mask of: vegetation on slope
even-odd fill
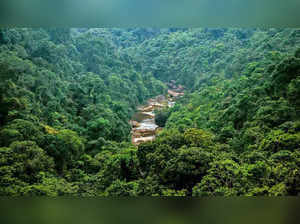
[[[300,53],[300,31],[296,29],[269,30],[249,29],[171,29],[162,31],[142,29],[123,30],[113,29],[0,29],[0,194],[13,196],[22,195],[136,196],[141,195],[175,195],[179,196],[236,195],[298,195],[300,191]],[[158,112],[157,119],[165,129],[154,142],[145,143],[136,148],[129,143],[130,129],[128,122],[137,105],[151,97],[163,93],[167,89],[162,82],[174,80],[188,88],[187,93],[171,110]]]

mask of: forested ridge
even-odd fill
[[[6,196],[207,196],[266,195],[270,196],[299,195],[300,189],[300,29],[294,29],[148,29],[81,29],[53,28],[49,29],[1,28],[0,33],[0,195]],[[174,107],[157,112],[156,119],[163,130],[154,141],[135,146],[130,143],[130,120],[137,107],[150,98],[167,92],[166,83],[172,80],[185,87],[185,96],[177,100]]]

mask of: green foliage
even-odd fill
[[[203,147],[207,147],[213,144],[213,135],[208,132],[206,132],[202,130],[198,130],[194,128],[193,129],[189,129],[185,131],[184,136],[184,138],[188,144],[192,146]]]
[[[111,184],[106,190],[105,195],[109,196],[118,197],[131,196],[129,197],[138,196],[139,192],[138,190],[139,186],[138,183],[134,182],[123,182],[119,180],[117,180]]]
[[[3,195],[8,195],[12,196],[21,195],[24,187],[34,183],[40,181],[40,174],[43,172],[53,172],[54,166],[54,162],[52,158],[48,156],[44,150],[38,147],[36,143],[31,141],[16,141],[11,144],[9,148],[1,148],[0,153],[0,171],[1,169],[0,194]]]
[[[10,123],[2,128],[0,132],[0,140],[1,145],[6,146],[8,146],[15,141],[19,141],[30,140],[40,143],[43,137],[43,134],[41,128],[37,125],[29,121],[24,120],[20,119],[15,119]]]
[[[162,109],[164,110],[159,110],[155,111],[155,123],[160,127],[165,127],[165,125],[171,113],[171,111],[167,109]]]
[[[78,136],[76,132],[69,130],[63,130],[59,131],[56,135],[50,135],[46,137],[47,146],[45,146],[48,153],[54,158],[55,158],[58,169],[62,172],[63,172],[67,165],[72,165],[73,161],[74,161],[78,160],[84,151],[84,140]]]
[[[0,196],[7,196],[170,196],[224,196],[255,195],[282,196],[300,194],[300,50],[299,29],[293,29],[141,29],[80,29],[58,28],[43,29],[17,28],[0,29]],[[131,128],[129,122],[138,105],[142,104],[152,97],[166,93],[166,83],[172,80],[185,86],[185,96],[177,99],[174,107],[156,111],[155,122],[165,129],[158,133],[154,141],[134,146],[130,142]]]
[[[32,197],[41,196],[53,197],[62,196],[70,196],[75,194],[78,193],[78,186],[75,185],[67,182],[67,181],[61,178],[51,177],[44,177],[45,173],[42,173],[42,179],[41,183],[28,186],[23,188],[20,194],[20,195],[27,196],[34,196]]]
[[[270,151],[273,152],[277,152],[281,150],[285,150],[294,151],[300,149],[300,133],[294,134],[284,133],[283,131],[279,130],[273,130],[263,139],[259,148],[262,150]]]

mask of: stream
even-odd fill
[[[173,87],[173,90],[169,90],[167,97],[162,95],[152,98],[148,100],[146,105],[141,106],[137,108],[137,112],[133,116],[130,122],[132,129],[132,142],[134,145],[138,145],[141,143],[154,140],[158,132],[162,130],[159,126],[155,124],[155,115],[154,111],[168,107],[173,107],[177,98],[183,95],[183,92],[179,91],[175,92]]]

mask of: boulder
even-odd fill
[[[178,85],[178,89],[183,90],[185,88],[181,85]]]
[[[153,141],[155,138],[155,136],[150,136],[148,137],[144,137],[133,139],[132,143],[136,145],[138,145],[145,142],[149,141]]]
[[[137,132],[134,132],[132,135],[133,138],[138,138],[142,137],[141,133]]]
[[[152,119],[156,116],[152,113],[150,112],[142,112],[141,114],[146,118],[148,118]]]
[[[151,104],[150,106],[139,108],[139,111],[144,112],[150,112],[154,110],[153,106]]]
[[[177,97],[180,95],[176,92],[171,90],[168,90],[168,94],[172,97]]]
[[[164,102],[165,100],[166,102],[166,97],[164,95],[160,95],[156,97],[156,101],[160,103]]]
[[[143,129],[139,129],[135,130],[135,131],[133,135],[136,136],[148,137],[149,136],[155,135],[155,130]]]
[[[154,108],[152,109],[160,109],[164,107],[164,105],[156,102],[154,103],[153,103],[150,105]]]
[[[130,124],[133,128],[140,127],[140,123],[136,121],[131,120],[129,123],[130,123]]]

